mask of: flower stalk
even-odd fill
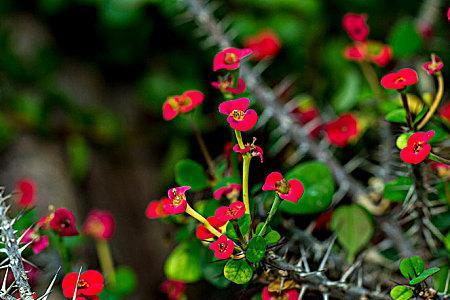
[[[106,276],[111,287],[114,287],[116,283],[115,270],[111,252],[110,247],[107,240],[101,239],[96,239],[96,244],[97,254],[99,259],[100,265],[104,275]]]
[[[409,128],[413,129],[413,125],[411,113],[408,102],[407,96],[405,92],[401,91],[400,90],[400,94],[403,106],[406,112],[406,120],[409,127]]]
[[[249,180],[249,173],[251,158],[252,158],[250,154],[246,153],[247,154],[243,154],[243,169],[242,190],[243,200],[245,208],[246,214],[250,214],[249,193],[249,188],[248,184]],[[235,129],[235,133],[238,144],[241,150],[245,148],[242,137],[241,132]]]
[[[281,200],[277,193],[275,193],[275,197],[270,210],[269,213],[269,214],[264,223],[263,226],[258,234],[260,236],[264,235],[265,232],[268,225],[271,221],[273,217],[277,211],[281,203]]]
[[[444,91],[444,80],[441,71],[437,72],[436,71],[436,75],[438,83],[438,90],[430,107],[430,108],[426,114],[417,126],[417,130],[418,128],[419,130],[425,126],[435,113],[443,97]]]
[[[197,212],[188,204],[186,208],[186,213],[188,214],[197,220],[205,226],[206,228],[207,229],[217,237],[220,237],[222,234],[207,221],[206,218],[205,218]]]

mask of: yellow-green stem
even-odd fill
[[[238,144],[240,148],[240,149],[244,149],[245,148],[242,137],[241,132],[237,130],[235,130],[235,134]]]
[[[244,153],[246,154],[243,154],[243,173],[242,186],[242,190],[243,200],[245,208],[245,212],[246,214],[250,214],[249,193],[248,191],[249,171],[251,159],[252,158],[248,153]],[[245,146],[243,142],[242,136],[240,131],[235,130],[235,133],[238,144],[241,150],[245,148]]]
[[[108,241],[100,239],[96,239],[96,245],[97,253],[102,271],[104,275],[108,280],[109,283],[111,287],[114,287],[116,283],[115,272],[114,265]]]
[[[222,235],[218,230],[211,225],[210,224],[204,217],[197,212],[188,204],[186,208],[186,213],[193,217],[194,218],[204,225],[206,228],[207,229],[216,236],[219,237]]]
[[[263,226],[258,234],[260,236],[264,235],[265,232],[268,225],[271,221],[277,210],[281,202],[281,200],[278,195],[279,194],[275,194],[275,197],[267,218],[263,225]]]
[[[443,77],[441,72],[440,71],[436,73],[436,75],[438,82],[438,90],[435,96],[431,106],[430,108],[424,117],[417,126],[417,130],[423,128],[432,117],[436,111],[443,97],[444,89],[444,82]]]

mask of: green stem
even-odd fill
[[[403,106],[406,112],[406,120],[408,125],[410,129],[413,129],[413,125],[411,113],[408,102],[407,96],[405,92],[401,91],[400,93],[402,101]]]
[[[240,148],[240,149],[244,149],[245,147],[244,143],[243,142],[242,136],[240,131],[236,130],[235,129],[235,133],[236,139]]]
[[[56,238],[57,244],[57,248],[61,258],[63,266],[63,269],[66,274],[70,272],[71,270],[70,259],[70,255],[69,250],[65,245],[63,238],[63,237],[58,235]]]
[[[249,192],[249,173],[251,158],[252,157],[246,154],[243,157],[243,182],[242,187],[243,201],[245,206],[246,214],[250,214]]]
[[[269,212],[269,214],[261,229],[261,231],[257,234],[260,236],[264,235],[265,232],[268,225],[271,221],[273,217],[277,211],[281,203],[281,199],[279,198],[278,194],[276,194],[271,208]]]
[[[207,221],[206,218],[205,218],[197,212],[188,204],[186,208],[186,213],[188,214],[197,220],[201,223],[212,233],[217,237],[220,237],[222,234]]]
[[[430,153],[429,157],[430,159],[435,161],[438,162],[445,164],[450,165],[450,160],[442,157],[433,153]]]
[[[116,283],[115,270],[113,261],[109,245],[107,241],[102,239],[97,239],[96,241],[96,245],[97,253],[102,271],[105,276],[108,280],[109,283],[111,287],[114,287]]]
[[[194,134],[200,148],[200,150],[208,166],[208,169],[211,176],[214,177],[215,166],[207,147],[202,136],[200,131],[194,121],[191,117],[189,117],[189,121]]]
[[[432,117],[436,111],[443,97],[444,91],[444,82],[443,77],[441,72],[437,72],[436,75],[438,82],[438,90],[435,96],[432,104],[430,108],[426,114],[417,126],[417,130],[423,128]]]

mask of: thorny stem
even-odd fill
[[[408,125],[410,129],[413,129],[413,126],[411,113],[408,102],[407,96],[405,92],[403,91],[401,91],[400,94],[403,106],[406,112],[406,120]]]
[[[243,200],[245,208],[245,212],[246,214],[250,214],[249,194],[248,189],[249,191],[248,181],[249,183],[249,173],[251,158],[253,157],[247,153],[243,155],[243,173],[242,186],[242,190]],[[243,141],[242,136],[240,131],[235,130],[235,133],[238,144],[241,149],[245,148]]]
[[[261,230],[258,234],[260,236],[264,235],[265,232],[268,225],[271,221],[273,217],[278,209],[281,202],[281,200],[277,193],[276,195],[275,193],[275,197],[268,215],[265,221]]]
[[[210,225],[210,223],[201,215],[197,212],[188,204],[186,208],[186,213],[188,214],[197,220],[205,226],[206,228],[207,229],[217,237],[220,237],[222,234],[217,229]]]
[[[107,241],[102,239],[97,239],[96,241],[96,245],[97,253],[100,263],[101,268],[109,283],[111,287],[114,287],[116,283],[115,269],[109,245]]]
[[[438,81],[438,90],[435,96],[431,106],[427,113],[419,123],[417,126],[417,130],[423,128],[432,117],[436,111],[443,97],[444,91],[444,82],[443,77],[441,72],[440,71],[435,73]]]

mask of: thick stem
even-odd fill
[[[261,230],[258,234],[260,236],[264,235],[265,232],[268,225],[271,221],[273,217],[277,211],[281,203],[281,199],[279,198],[278,194],[276,194],[267,218],[266,219]]]
[[[113,261],[110,248],[108,242],[105,240],[101,239],[97,239],[96,241],[96,245],[97,253],[100,263],[101,268],[103,273],[108,280],[109,283],[111,287],[114,287],[116,283],[115,270]]]
[[[407,96],[405,92],[401,91],[400,93],[403,106],[406,112],[406,120],[408,125],[410,129],[413,129],[413,126],[411,113],[408,102]]]
[[[443,97],[444,91],[444,80],[441,72],[440,71],[436,73],[436,75],[438,82],[438,90],[435,96],[431,106],[427,113],[419,123],[417,126],[417,130],[423,128],[432,117],[436,111]]]
[[[186,213],[188,214],[197,220],[205,226],[206,228],[207,229],[217,237],[220,237],[222,234],[207,221],[206,218],[205,218],[197,212],[188,204],[186,208]]]

